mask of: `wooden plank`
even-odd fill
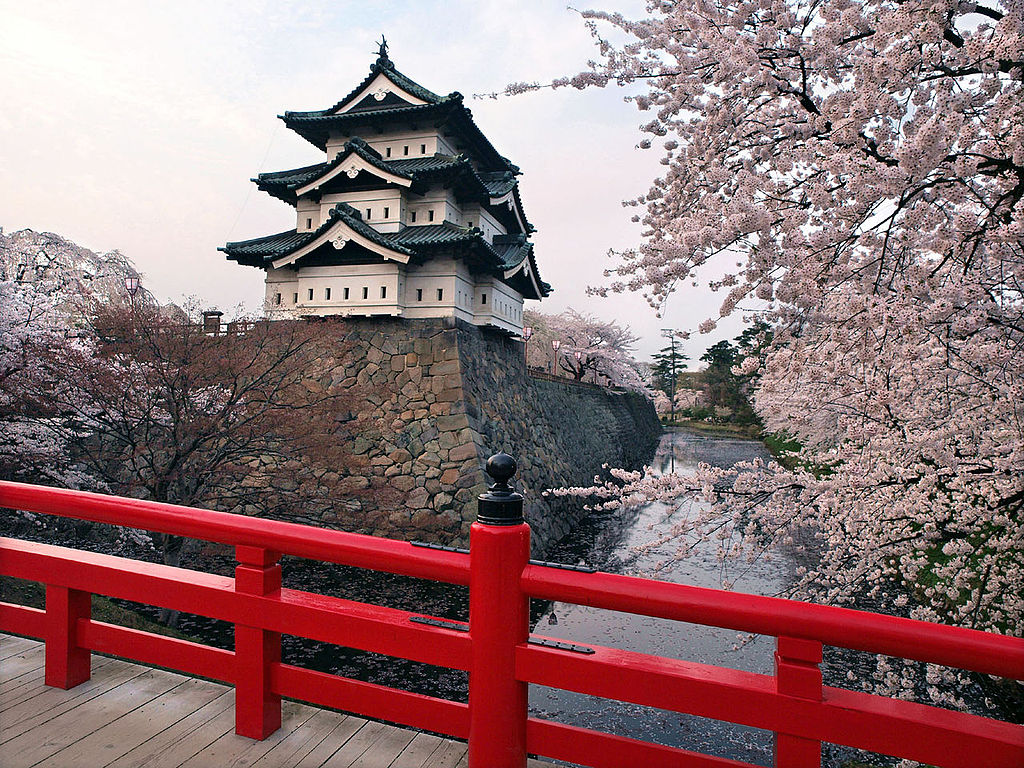
[[[42,678],[44,671],[44,653],[42,645],[4,659],[0,668],[0,693],[21,685],[29,678]]]
[[[94,732],[166,692],[181,685],[185,680],[182,676],[157,670],[146,670],[110,690],[108,696],[98,696],[79,706],[58,716],[46,719],[41,730],[44,737],[40,739],[39,734],[28,731],[4,742],[5,768],[28,768],[72,745]]]
[[[352,763],[357,759],[379,739],[383,736],[385,726],[381,723],[373,721],[367,721],[360,729],[347,740],[332,754],[328,755],[330,768],[351,768]],[[321,765],[328,764],[326,759]]]
[[[20,675],[29,670],[36,669],[42,670],[44,666],[45,650],[43,644],[37,643],[31,647],[22,649],[3,658],[0,667],[0,679],[5,681],[9,679]]]
[[[201,708],[226,692],[219,687],[198,679],[187,680],[125,715],[102,727],[37,764],[34,768],[93,768],[109,764],[173,725],[189,714]]]
[[[315,712],[314,708],[292,701],[284,701],[282,707],[282,726],[264,740],[258,741],[236,734],[233,730],[225,734],[181,764],[180,768],[207,768],[214,766],[225,768],[232,766],[249,766],[263,756],[311,717]]]
[[[329,710],[317,709],[301,728],[294,730],[268,752],[253,763],[253,768],[296,768],[335,732],[335,739],[347,739],[366,722],[358,718],[350,717]]]
[[[43,670],[39,670],[22,676],[8,687],[0,687],[0,718],[6,719],[5,712],[15,705],[27,700],[46,691],[60,690],[46,686]],[[106,657],[94,657],[92,665],[92,675],[96,676],[98,671],[106,668],[107,663],[113,660]]]
[[[424,733],[417,733],[408,745],[391,765],[390,768],[423,768],[427,761],[444,741],[439,737]]]
[[[1,661],[15,654],[24,652],[42,644],[38,641],[7,634],[0,634],[0,661]]]
[[[106,666],[104,674],[68,690],[45,686],[37,694],[6,707],[0,705],[0,717],[5,725],[0,735],[0,745],[25,732],[41,725],[103,694],[127,681],[144,673],[145,668],[111,659]]]
[[[349,768],[388,768],[394,760],[409,744],[416,734],[406,729],[388,725],[384,725],[380,738],[376,739],[365,751],[349,764]],[[332,768],[337,764],[332,760],[331,764]],[[347,764],[343,760],[339,765],[343,766]]]
[[[467,746],[465,743],[451,740],[442,740],[442,742],[424,764],[423,768],[455,768],[463,758],[467,757]]]
[[[328,760],[364,728],[373,724],[359,717],[349,715],[344,717],[327,736],[295,764],[295,768],[320,768],[328,763]]]
[[[213,741],[228,730],[234,729],[233,692],[225,687],[203,681],[218,693],[217,697],[129,751],[109,764],[108,768],[138,768],[162,765],[177,765],[192,756],[204,746]],[[190,748],[195,743],[195,749]]]

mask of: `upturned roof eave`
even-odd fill
[[[464,106],[462,94],[455,92],[435,103],[387,108],[376,110],[333,114],[326,111],[314,112],[286,112],[278,117],[284,121],[286,126],[325,152],[330,129],[349,123],[378,119],[387,120],[434,116],[443,118],[443,124],[451,124],[454,129],[460,131],[463,138],[475,146],[477,152],[496,168],[520,174],[519,168],[497,151],[473,120],[471,111]]]

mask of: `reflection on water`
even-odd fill
[[[718,588],[723,574],[714,543],[696,546],[687,559],[673,560],[677,544],[649,546],[670,530],[674,520],[700,502],[684,501],[678,508],[655,502],[631,510],[595,512],[551,554],[554,561],[586,563],[606,572],[651,576],[656,566],[665,566],[655,576],[660,580]],[[556,603],[548,610],[556,616],[556,626],[543,621],[537,632],[583,644],[590,643],[760,673],[771,674],[774,645],[770,638],[746,640],[733,631],[594,609],[590,607]],[[531,687],[530,704],[536,716],[761,765],[770,763],[772,734],[755,729],[541,687]],[[721,466],[768,455],[759,442],[675,430],[663,436],[652,465],[658,472],[690,473],[701,461]],[[729,573],[737,591],[774,595],[785,585],[787,566],[781,561],[756,563],[739,574]]]

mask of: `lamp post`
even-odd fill
[[[529,369],[528,360],[528,344],[534,332],[533,326],[523,326],[522,334],[524,341],[524,359],[527,369]]]
[[[560,347],[562,342],[557,339],[551,340],[551,346],[553,351],[551,373],[555,376],[556,364],[558,355],[558,351]]]
[[[140,286],[140,280],[138,276],[126,276],[124,279],[125,288],[129,295],[130,310],[131,332],[134,334],[136,318],[136,307],[135,298]]]
[[[582,381],[584,372],[582,366],[582,359],[584,353],[580,350],[576,350],[573,352],[577,365],[575,376],[578,381]]]

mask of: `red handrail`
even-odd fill
[[[523,571],[522,588],[532,597],[773,636],[785,636],[813,640],[829,645],[965,669],[1019,680],[1024,679],[1024,642],[1020,638],[844,608],[806,603],[778,598],[732,592],[606,573],[592,574],[553,570],[530,565]]]
[[[45,638],[47,684],[69,687],[88,678],[90,652],[99,650],[236,684],[238,732],[261,739],[278,727],[282,695],[469,739],[471,768],[521,768],[527,751],[594,766],[659,765],[743,766],[747,764],[528,717],[524,689],[532,682],[776,731],[777,765],[819,766],[823,740],[947,766],[1018,766],[1024,764],[1024,727],[990,719],[821,685],[821,643],[1024,679],[1024,640],[852,610],[601,573],[579,573],[527,563],[529,527],[494,520],[472,524],[471,555],[416,547],[403,542],[172,505],[0,481],[0,506],[163,532],[233,545],[240,563],[233,578],[12,539],[0,539],[0,573],[47,584],[46,611],[0,603],[0,629]],[[775,675],[754,674],[597,646],[590,655],[528,643],[524,607],[530,596],[778,636]],[[470,622],[420,623],[409,613],[280,587],[279,553],[470,586]],[[284,633],[470,671],[470,705],[337,677],[280,663],[280,635]],[[233,652],[92,621],[88,607],[92,592],[218,618],[236,624],[237,645]]]
[[[253,546],[305,558],[461,585],[469,585],[469,557],[462,553],[418,548],[406,542],[203,509],[109,495],[0,481],[0,507],[4,507],[135,528],[232,545]]]

